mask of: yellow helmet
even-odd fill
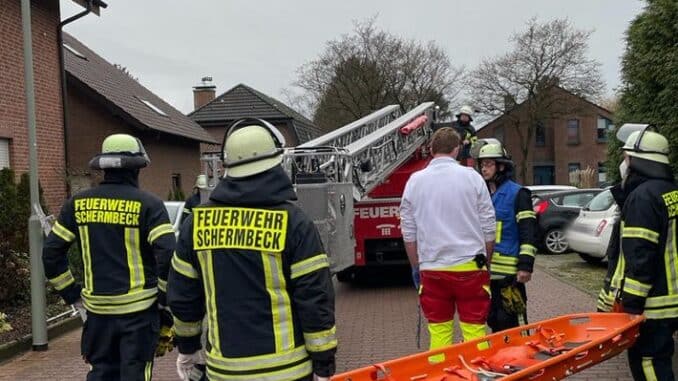
[[[654,126],[647,124],[625,124],[617,131],[617,138],[625,143],[622,149],[630,156],[652,161],[663,164],[669,164],[669,142],[665,137],[657,132]]]
[[[235,121],[224,137],[222,157],[227,177],[238,178],[251,176],[273,168],[281,163],[284,150],[285,140],[282,134],[272,125],[264,120],[251,118]]]
[[[105,138],[102,144],[101,153],[95,156],[89,163],[90,167],[94,169],[113,169],[117,168],[136,169],[145,167],[150,164],[150,160],[141,141],[136,137],[126,134],[114,134]]]
[[[489,159],[499,159],[510,160],[510,157],[507,152],[504,148],[502,143],[498,140],[493,138],[488,138],[486,139],[480,139],[474,143],[471,149],[471,154],[476,160]]]

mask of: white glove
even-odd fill
[[[182,381],[189,381],[189,378],[194,366],[197,364],[205,364],[204,352],[200,350],[196,352],[191,354],[183,354],[179,353],[176,364],[177,368],[177,373]]]
[[[84,324],[85,321],[86,323],[87,317],[87,312],[83,305],[82,299],[78,299],[77,301],[72,304],[72,306],[75,310],[80,316]]]
[[[330,377],[325,377],[319,376],[315,374],[313,374],[313,381],[329,381],[330,379]]]

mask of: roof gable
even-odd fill
[[[122,111],[133,121],[140,125],[150,129],[203,142],[214,143],[214,138],[199,125],[190,119],[118,68],[111,64],[72,36],[64,32],[63,36],[64,52],[64,63],[67,73]]]
[[[301,143],[320,135],[320,131],[314,126],[312,121],[283,103],[274,98],[243,84],[238,84],[203,106],[188,114],[191,119],[199,123],[228,123],[238,119],[250,117],[266,119],[291,119],[298,138]]]

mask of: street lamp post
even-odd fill
[[[48,344],[47,338],[45,280],[44,271],[41,259],[43,240],[41,223],[35,206],[39,207],[38,162],[37,151],[35,101],[33,63],[31,16],[30,0],[21,0],[21,5],[24,57],[24,84],[28,130],[29,174],[31,214],[28,221],[29,237],[29,246],[31,273],[31,309],[32,331],[32,350],[41,351],[47,350]]]

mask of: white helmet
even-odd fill
[[[473,120],[472,115],[473,115],[473,111],[472,107],[468,105],[463,105],[465,106],[462,106],[456,116],[458,118],[462,115],[460,114],[464,114],[468,115],[468,116],[471,121]]]
[[[630,156],[652,161],[663,164],[669,164],[669,144],[667,138],[657,132],[654,126],[647,124],[624,124],[618,131],[616,135],[618,139],[625,143],[622,149]]]

